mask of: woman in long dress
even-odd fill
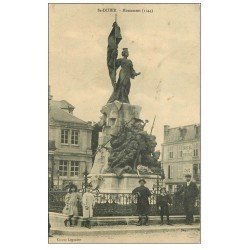
[[[130,78],[134,79],[134,77],[139,75],[142,73],[136,73],[133,67],[133,65],[132,61],[128,59],[129,53],[127,48],[123,48],[122,54],[123,58],[117,59],[115,59],[116,65],[116,69],[118,69],[121,65],[121,69],[119,74],[119,78],[117,82],[114,87],[114,90],[111,96],[108,101],[108,103],[114,102],[115,100],[119,101],[123,103],[130,103],[128,97],[130,90],[131,85]],[[110,62],[110,66],[112,66],[113,60],[113,58],[117,56],[117,51],[118,50],[114,50],[114,54],[116,54],[111,57]]]
[[[63,215],[64,213],[67,217],[64,223],[67,228],[68,225],[68,221],[71,227],[72,226],[73,226],[72,222],[72,218],[75,216],[78,216],[78,207],[77,209],[78,201],[82,200],[80,195],[77,191],[77,187],[75,185],[71,187],[70,187],[68,192],[64,199],[65,201],[65,206],[63,210]]]
[[[83,217],[83,218],[85,221],[85,227],[86,227],[90,229],[91,227],[91,218],[93,218],[93,210],[95,203],[95,198],[93,194],[91,192],[91,188],[89,185],[86,189],[86,191],[83,195],[82,199]]]

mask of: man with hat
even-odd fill
[[[148,225],[148,215],[150,207],[149,206],[149,202],[148,198],[152,195],[151,194],[150,190],[146,187],[144,186],[146,182],[145,179],[141,178],[139,181],[140,186],[136,188],[132,191],[132,194],[137,195],[137,212],[139,216],[139,220],[137,224],[139,226],[144,225]]]
[[[186,216],[186,223],[187,225],[191,225],[193,223],[193,219],[194,209],[196,198],[198,196],[199,192],[198,188],[195,182],[191,181],[191,174],[185,174],[186,182],[175,194],[175,195],[179,195],[182,193],[184,194],[183,201],[184,209]]]

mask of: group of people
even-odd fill
[[[194,210],[196,199],[199,193],[198,187],[195,182],[191,181],[191,177],[190,173],[185,175],[186,180],[185,184],[176,192],[175,191],[175,196],[178,196],[183,193],[183,201],[184,209],[186,217],[186,225],[192,225],[193,221]],[[140,186],[134,189],[132,193],[137,195],[137,211],[139,218],[137,225],[140,226],[144,225],[148,225],[148,220],[149,222],[148,216],[150,208],[149,203],[149,198],[151,195],[150,191],[145,185],[146,182],[145,179],[140,179],[139,182]],[[160,188],[160,193],[157,197],[156,202],[157,209],[158,208],[161,220],[161,225],[164,225],[163,218],[165,214],[167,218],[166,225],[173,225],[170,221],[169,214],[170,216],[169,210],[169,206],[173,203],[170,195],[167,191],[165,187]]]
[[[87,186],[86,191],[82,196],[78,191],[77,193],[77,188],[75,185],[71,185],[67,194],[65,197],[65,206],[63,210],[63,214],[67,216],[64,222],[65,226],[73,226],[73,217],[78,216],[78,202],[81,202],[82,206],[83,218],[83,226],[84,226],[90,229],[91,227],[91,219],[93,216],[93,210],[95,203],[95,198],[91,191],[91,185]],[[191,175],[187,174],[185,177],[187,182],[173,195],[177,196],[183,193],[183,201],[184,209],[186,216],[186,224],[191,225],[193,222],[193,217],[196,198],[199,193],[199,191],[195,182],[191,181]],[[131,193],[137,196],[137,212],[139,216],[139,219],[137,223],[137,226],[148,225],[149,220],[148,216],[150,212],[149,198],[151,194],[150,190],[145,186],[145,179],[140,179],[139,182],[140,186],[135,188]],[[165,187],[161,187],[159,196],[157,194],[156,204],[160,217],[161,221],[161,225],[164,225],[164,217],[165,215],[167,220],[166,223],[168,225],[172,225],[170,218],[169,206],[173,203],[170,195],[167,191]]]
[[[93,210],[95,203],[95,198],[93,194],[91,192],[91,185],[90,185],[86,187],[86,191],[82,196],[78,191],[77,193],[77,188],[75,185],[71,185],[69,188],[67,195],[65,197],[65,206],[63,210],[63,214],[67,216],[67,217],[64,221],[65,226],[74,226],[72,221],[73,217],[79,216],[78,215],[78,202],[81,202],[82,206],[83,218],[83,222],[82,226],[84,226],[90,229],[91,227],[91,219],[93,216]]]

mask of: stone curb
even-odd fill
[[[138,220],[138,216],[113,216],[111,217],[96,217],[92,218],[92,225],[97,227],[102,226],[109,226],[124,225],[128,225],[132,226],[136,224]],[[57,213],[54,213],[50,212],[49,215],[51,225],[55,228],[64,228],[64,220],[66,219],[65,215]],[[179,215],[175,216],[170,216],[170,220],[175,224],[177,224],[177,223],[174,222],[178,222],[178,224],[183,223],[185,222],[185,216],[183,215]],[[160,221],[160,217],[158,216],[149,216],[149,221],[150,225],[159,225]],[[76,221],[73,218],[73,223],[80,228],[83,220],[82,217],[78,217]],[[194,217],[194,222],[199,222],[200,216],[196,215]],[[166,218],[163,219],[166,220]]]
[[[126,226],[121,226],[117,227],[113,226],[109,228],[105,227],[94,227],[91,229],[75,227],[71,228],[51,228],[51,233],[56,235],[75,236],[87,236],[108,235],[117,235],[127,233],[125,234],[142,233],[146,233],[144,234],[150,233],[180,231],[200,230],[200,224],[196,224],[198,225],[176,225],[170,226],[166,225],[162,226],[159,225],[155,226],[143,226],[139,227],[134,225]]]

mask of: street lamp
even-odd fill
[[[57,178],[58,176],[57,182],[57,186],[59,190],[59,184],[60,172],[61,171],[57,170]]]
[[[157,188],[156,193],[158,197],[159,191],[159,174],[157,174]]]
[[[88,176],[89,172],[88,174],[86,163],[85,164],[85,169],[83,173],[83,180],[82,187],[84,191],[85,193],[86,191],[86,190],[88,182]]]

